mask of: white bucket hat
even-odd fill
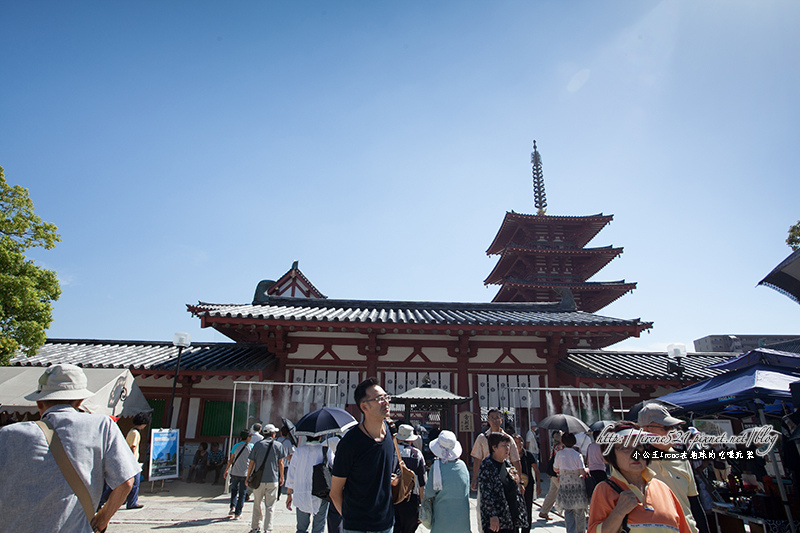
[[[429,447],[431,452],[438,457],[446,461],[452,461],[460,457],[462,453],[462,447],[460,443],[453,432],[446,430],[442,430],[439,435],[438,438],[431,441]]]
[[[87,377],[80,367],[70,364],[57,364],[48,367],[39,379],[37,391],[29,394],[24,398],[30,401],[65,400],[73,401],[86,399],[96,394],[87,389],[88,383]]]
[[[396,435],[396,439],[399,441],[414,441],[417,439],[417,435],[414,434],[414,429],[412,426],[405,424],[401,424],[398,428]]]
[[[274,425],[270,423],[263,427],[262,431],[262,435],[271,435],[279,431],[279,428],[278,428]]]

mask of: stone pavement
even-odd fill
[[[139,501],[144,504],[144,508],[136,510],[127,510],[123,507],[114,516],[108,529],[108,533],[138,533],[148,531],[183,532],[249,533],[253,502],[246,503],[241,521],[233,521],[228,516],[230,496],[224,493],[223,485],[201,484],[191,484],[175,480],[167,480],[164,484],[164,491],[159,490],[160,482],[156,482],[156,492],[150,493],[151,483],[142,483]],[[285,495],[281,495],[281,499],[276,505],[273,533],[295,533],[296,520],[294,511],[287,511],[285,504]],[[534,523],[534,530],[538,533],[565,533],[564,519],[550,512],[551,519],[548,523],[540,520]],[[471,498],[472,533],[479,533],[475,519],[475,510],[476,500]],[[537,502],[535,502],[533,514],[537,519],[538,511]],[[428,533],[427,529],[421,526],[416,530],[420,533]]]

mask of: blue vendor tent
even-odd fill
[[[800,354],[791,352],[782,351],[766,348],[759,348],[747,352],[734,358],[710,365],[706,368],[713,369],[717,369],[732,370],[746,367],[757,364],[761,364],[793,371],[800,371]]]
[[[758,399],[766,403],[777,401],[791,402],[790,383],[800,380],[800,368],[792,369],[757,363],[722,374],[660,397],[659,399],[678,405],[686,411],[701,413],[721,411],[726,405],[748,403]]]

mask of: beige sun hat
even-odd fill
[[[37,391],[29,394],[24,398],[30,401],[65,400],[73,401],[86,399],[96,394],[88,390],[88,381],[86,375],[80,367],[70,364],[57,364],[48,367],[39,379]]]

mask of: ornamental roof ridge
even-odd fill
[[[539,285],[545,287],[589,288],[604,288],[609,287],[613,288],[617,286],[637,285],[637,282],[626,282],[624,279],[616,281],[594,281],[572,282],[554,282],[546,281],[538,282],[534,280],[527,280],[513,277],[509,277],[503,280],[503,284],[534,285]]]
[[[623,251],[625,247],[614,247],[614,245],[609,245],[605,246],[588,248],[584,247],[578,248],[558,248],[547,246],[538,247],[538,246],[510,245],[503,248],[503,253],[509,250],[528,252],[558,252],[579,253],[583,252],[598,253],[610,251]]]
[[[267,302],[251,305],[256,306],[315,307],[333,308],[352,307],[363,307],[401,309],[454,309],[498,311],[496,310],[533,311],[543,311],[564,312],[569,310],[561,308],[561,302],[445,302],[423,301],[368,300],[360,299],[332,299],[306,298],[302,299],[271,296]],[[252,304],[240,304],[235,307],[248,306]]]
[[[529,218],[533,221],[540,221],[548,219],[566,219],[573,220],[598,218],[613,219],[613,214],[606,215],[601,212],[593,215],[548,215],[550,214],[541,215],[521,213],[512,210],[505,213],[508,215],[524,218]]]
[[[46,344],[64,344],[81,345],[104,346],[115,346],[119,345],[132,346],[174,346],[172,340],[159,341],[137,340],[99,339],[81,339],[59,338],[47,338]],[[254,343],[239,343],[232,341],[223,342],[209,341],[197,342],[193,340],[189,347],[206,347],[246,345],[261,346],[260,344]]]

